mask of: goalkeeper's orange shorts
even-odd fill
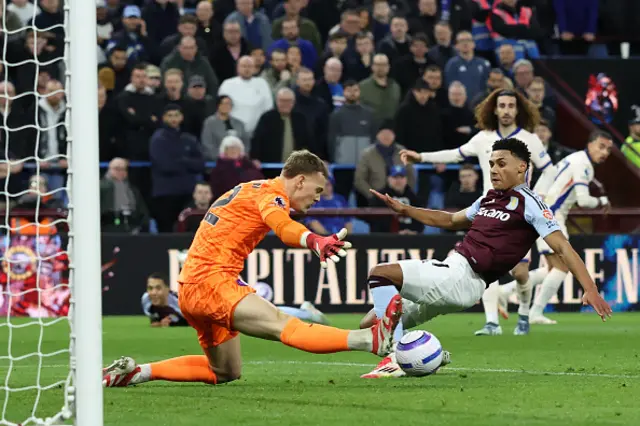
[[[233,329],[233,314],[238,303],[248,294],[255,293],[254,289],[235,276],[223,273],[217,273],[200,283],[185,283],[180,285],[179,294],[179,307],[184,317],[197,332],[200,346],[205,349],[219,345],[237,336],[238,332]]]

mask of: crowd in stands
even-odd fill
[[[476,168],[465,164],[453,178],[444,165],[436,165],[428,180],[420,180],[416,169],[403,167],[398,152],[404,147],[421,152],[459,147],[476,132],[473,110],[493,89],[510,88],[523,92],[539,109],[544,120],[535,131],[548,146],[554,162],[568,151],[552,139],[556,121],[556,99],[544,80],[536,76],[533,61],[542,55],[577,54],[604,57],[612,42],[598,37],[630,34],[640,26],[640,8],[635,1],[561,0],[85,0],[97,2],[97,33],[100,162],[108,163],[100,184],[103,231],[172,232],[179,217],[190,231],[198,225],[189,212],[200,211],[239,182],[278,175],[279,171],[262,165],[283,162],[294,149],[309,149],[334,166],[355,166],[355,171],[332,175],[319,207],[375,206],[368,189],[382,189],[410,204],[457,208],[467,205],[481,192]],[[6,0],[1,36],[5,47],[0,73],[1,147],[8,157],[0,165],[0,183],[11,195],[26,190],[45,192],[60,203],[65,203],[66,120],[63,15],[61,0]],[[305,218],[315,232],[328,233],[354,222],[353,218]],[[399,224],[401,233],[423,233],[423,226],[404,220]],[[640,112],[631,125],[630,143],[640,144]],[[371,231],[389,231],[391,225],[385,219],[369,223]],[[150,167],[132,167],[136,162],[150,162]],[[23,198],[11,198],[14,205],[26,202]]]

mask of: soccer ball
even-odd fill
[[[442,345],[435,335],[422,330],[417,330],[409,332],[402,337],[396,348],[396,356],[397,362],[405,373],[409,376],[424,376],[432,374],[436,372],[440,366],[442,361]]]

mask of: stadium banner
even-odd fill
[[[249,257],[240,277],[258,290],[259,294],[278,305],[296,306],[308,300],[325,312],[366,312],[373,306],[366,285],[367,272],[378,263],[409,259],[443,259],[462,237],[452,234],[433,236],[409,236],[373,234],[349,237],[354,246],[337,265],[330,263],[328,269],[322,270],[316,257],[307,249],[287,248],[275,236],[268,236]],[[145,290],[147,276],[153,272],[161,272],[168,276],[173,289],[177,291],[177,278],[192,236],[179,234],[157,235],[138,235],[106,234],[102,237],[103,281],[103,314],[108,315],[141,315],[140,299]],[[640,236],[614,235],[572,236],[571,242],[584,261],[590,273],[616,311],[640,310],[638,280]],[[578,282],[569,276],[559,293],[559,299],[552,299],[553,309],[561,311],[578,311],[582,309]],[[537,268],[540,262],[534,249],[532,264]],[[481,310],[479,305],[469,310]]]

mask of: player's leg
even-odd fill
[[[544,316],[543,313],[544,309],[554,295],[556,295],[561,285],[568,274],[568,268],[557,254],[550,252],[544,255],[550,270],[544,279],[538,296],[535,301],[531,310],[531,322],[535,324],[542,324],[549,325],[556,324],[557,322]]]
[[[278,340],[289,346],[312,353],[331,353],[350,350],[370,352],[383,356],[391,350],[392,334],[401,314],[401,299],[398,297],[391,301],[385,313],[384,321],[377,321],[373,327],[367,329],[353,330],[345,330],[322,325],[305,323],[280,311],[272,304],[254,294],[248,294],[237,303],[233,313],[232,325],[233,329],[245,334],[269,340]]]
[[[502,329],[499,323],[499,312],[498,308],[500,294],[499,285],[497,281],[490,284],[484,292],[481,298],[486,320],[483,328],[473,333],[477,336],[483,336],[502,335]]]
[[[530,262],[528,257],[525,257],[511,272],[512,276],[516,279],[516,290],[518,294],[519,303],[518,314],[518,322],[514,330],[514,335],[527,335],[529,332],[529,315],[533,288],[530,281],[529,266]],[[526,256],[530,256],[530,253]]]
[[[359,326],[359,328],[363,329],[371,327],[375,323],[376,317],[375,311],[376,310],[372,309],[361,319]],[[404,302],[403,304],[403,313],[404,311]]]

